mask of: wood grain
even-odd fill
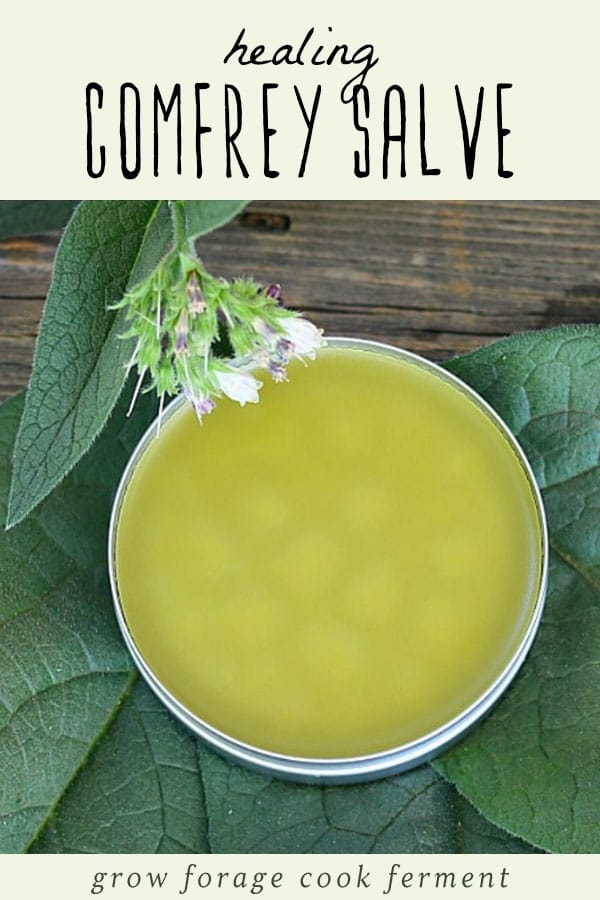
[[[507,334],[570,322],[600,322],[600,202],[436,202],[274,201],[252,203],[238,219],[199,242],[199,249],[210,271],[228,276],[250,274],[265,283],[282,283],[286,305],[303,310],[328,333],[380,339],[440,359],[475,348]],[[0,242],[0,397],[6,397],[26,385],[45,294],[48,288],[58,233]]]

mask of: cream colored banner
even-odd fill
[[[529,900],[533,897],[543,897],[547,900],[576,896],[580,900],[596,900],[600,863],[597,856],[474,855],[364,856],[327,855],[297,856],[284,855],[158,856],[111,855],[107,856],[58,856],[37,856],[35,867],[27,856],[5,856],[0,861],[0,888],[4,896],[68,900],[99,896],[105,900],[146,899],[161,900],[214,900],[260,896],[268,900],[283,898],[287,900],[346,900],[352,898],[399,900],[408,896],[424,900],[438,900],[442,897],[499,898],[506,900]]]
[[[4,11],[0,90],[2,137],[0,144],[0,197],[5,199],[60,198],[143,198],[151,195],[196,198],[418,198],[600,199],[600,129],[598,125],[598,5],[587,0],[558,4],[539,0],[391,2],[380,0],[349,6],[348,2],[253,3],[232,0],[225,4],[181,0],[176,4],[131,0],[103,0],[102,4],[39,1],[12,5]]]

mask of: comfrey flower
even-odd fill
[[[190,402],[195,412],[199,422],[201,425],[203,416],[211,413],[216,406],[216,404],[210,396],[199,394],[194,394],[184,388],[184,394]]]
[[[281,315],[276,319],[277,329],[259,317],[254,318],[252,325],[259,338],[259,344],[253,356],[257,366],[267,369],[275,382],[287,381],[287,365],[293,357],[305,362],[305,358],[314,359],[317,351],[324,343],[323,332],[306,319],[295,315]]]
[[[238,402],[242,407],[246,402],[257,403],[259,399],[258,391],[262,385],[254,376],[247,372],[237,371],[230,367],[225,368],[219,368],[214,371],[214,377],[221,392],[231,399]]]
[[[323,344],[322,331],[297,314],[283,309],[280,305],[282,290],[280,284],[271,284],[264,289],[250,278],[239,278],[231,282],[209,275],[191,249],[179,246],[165,257],[148,278],[126,295],[118,306],[125,307],[130,330],[122,337],[136,339],[129,367],[137,367],[138,377],[131,409],[146,377],[150,383],[144,390],[155,390],[159,398],[159,420],[166,398],[182,392],[193,407],[199,422],[215,408],[217,398],[225,396],[243,405],[258,402],[261,383],[252,372],[259,368],[266,368],[275,382],[287,381],[287,367],[292,358],[313,359],[318,348]]]
[[[324,343],[322,330],[317,328],[309,321],[301,317],[285,317],[280,322],[284,335],[279,344],[284,346],[284,351],[299,359],[309,358],[314,359],[317,351]]]

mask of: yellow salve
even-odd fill
[[[293,366],[289,384],[264,383],[259,404],[242,408],[224,399],[200,428],[191,409],[184,405],[163,426],[160,436],[148,445],[127,487],[117,526],[115,561],[119,596],[128,628],[147,665],[182,705],[213,727],[252,746],[287,755],[317,758],[353,757],[389,749],[421,737],[448,722],[481,696],[508,664],[527,630],[541,579],[541,532],[533,494],[522,465],[498,426],[462,391],[416,363],[360,349],[326,348],[309,367]]]

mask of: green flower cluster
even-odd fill
[[[155,390],[159,397],[161,410],[166,398],[182,391],[192,403],[200,420],[215,407],[215,399],[224,394],[241,403],[257,401],[261,383],[250,373],[257,368],[266,368],[276,381],[286,380],[286,365],[292,357],[312,358],[322,342],[322,332],[296,313],[283,309],[279,303],[281,289],[279,285],[271,285],[264,289],[251,278],[241,278],[230,281],[210,275],[192,251],[176,249],[166,256],[149,277],[128,292],[117,306],[125,308],[129,328],[122,337],[136,341],[128,369],[137,367],[138,379],[130,407],[132,408],[145,379],[147,384],[146,390]]]

